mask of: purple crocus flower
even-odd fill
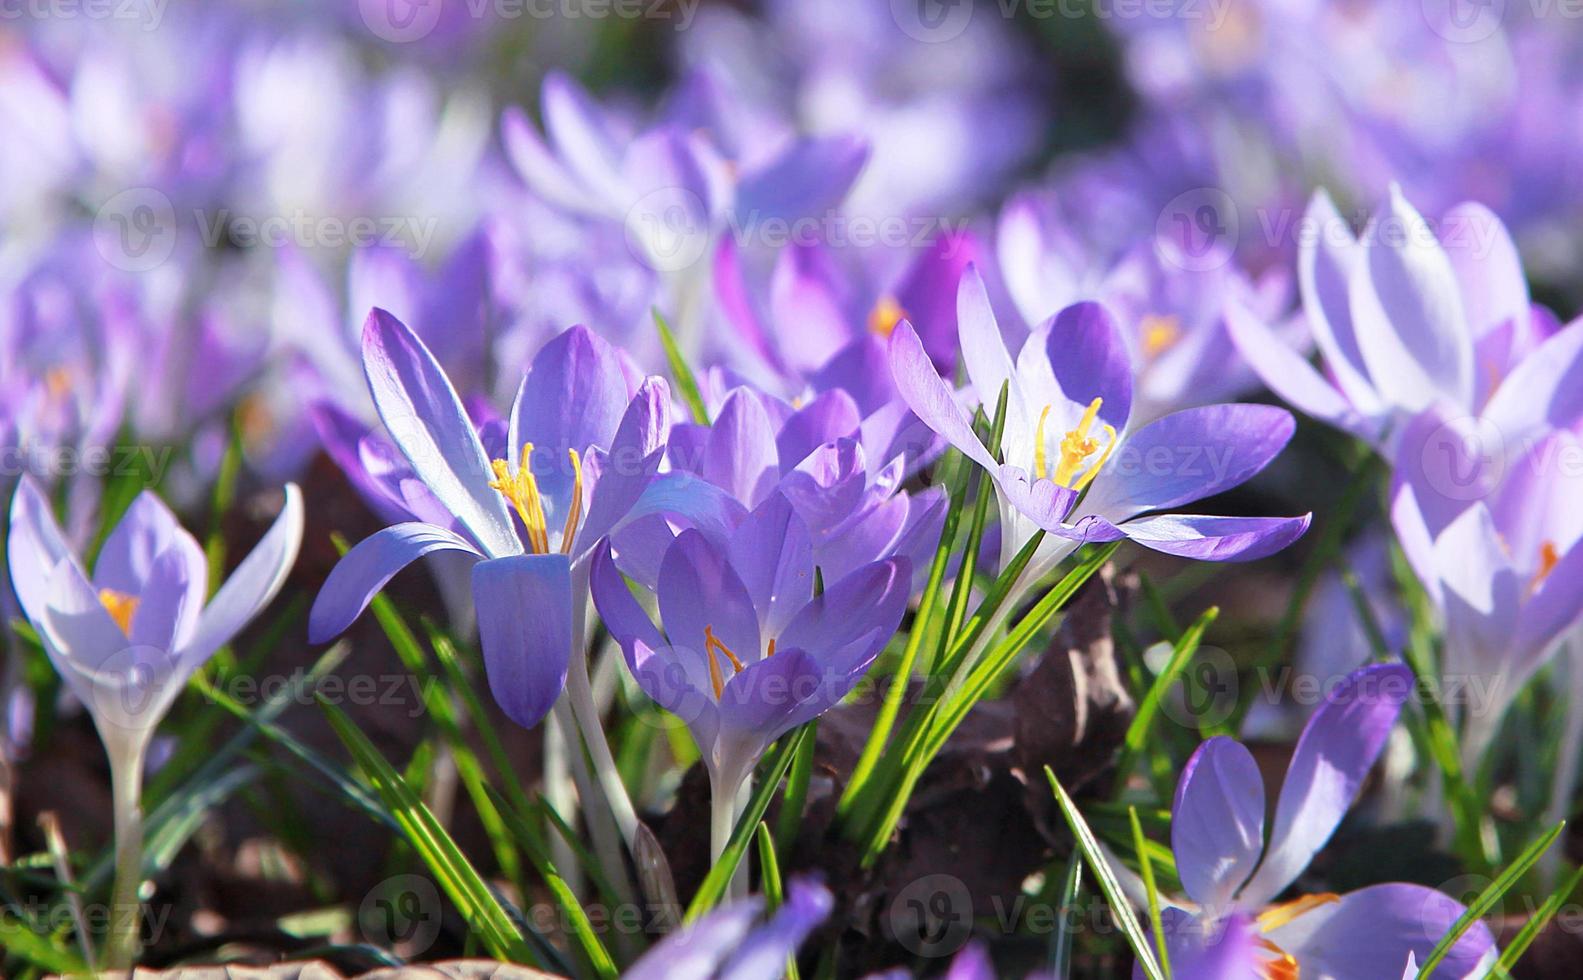
[[[709,505],[707,488],[675,490],[675,481],[653,488],[669,427],[669,390],[661,378],[649,378],[633,392],[615,349],[584,328],[571,328],[542,349],[523,379],[509,422],[504,456],[491,458],[455,391],[426,346],[401,322],[378,308],[370,314],[363,335],[363,363],[375,405],[413,477],[399,480],[414,513],[428,516],[384,529],[359,544],[337,565],[317,599],[310,617],[310,638],[322,642],[344,630],[392,575],[415,559],[439,552],[456,552],[473,560],[472,583],[482,648],[492,692],[507,714],[523,726],[536,725],[554,704],[563,687],[586,593],[573,583],[582,579],[581,564],[597,541],[645,508],[687,511]]]
[[[1040,324],[1070,304],[1089,299],[1099,300],[1117,315],[1133,362],[1135,380],[1132,413],[1140,424],[1174,411],[1243,396],[1258,387],[1258,378],[1239,361],[1224,322],[1224,307],[1235,296],[1264,321],[1271,322],[1284,313],[1291,299],[1286,276],[1270,272],[1254,282],[1225,254],[1197,261],[1175,242],[1157,234],[1130,246],[1119,256],[1074,230],[1045,195],[1022,194],[1006,205],[998,222],[996,256],[1008,290],[1026,324]]]
[[[1583,614],[1583,484],[1571,462],[1583,458],[1583,440],[1564,428],[1542,438],[1507,468],[1502,479],[1486,493],[1481,486],[1472,500],[1437,467],[1427,467],[1416,457],[1398,464],[1391,508],[1392,523],[1411,567],[1444,620],[1443,672],[1449,677],[1486,679],[1490,703],[1466,712],[1463,750],[1471,763],[1479,760],[1507,704],[1551,654],[1562,636]],[[1432,411],[1411,425],[1404,443],[1417,443],[1417,430],[1440,423]]]
[[[726,493],[737,505],[722,529],[732,534],[742,518],[777,494],[785,499],[811,535],[814,562],[828,580],[840,578],[870,562],[897,554],[910,559],[916,571],[923,571],[939,539],[946,508],[945,489],[937,487],[910,494],[900,488],[910,457],[902,451],[883,466],[871,465],[865,426],[854,399],[843,389],[829,389],[798,408],[747,387],[735,387],[722,400],[710,427],[685,422],[672,427],[668,458],[675,471],[689,473]],[[657,515],[621,534],[622,570],[645,584],[653,585],[664,549],[674,537],[668,515]]]
[[[783,494],[774,493],[724,541],[689,528],[664,553],[655,590],[662,625],[657,625],[635,600],[608,544],[597,551],[592,568],[593,598],[608,629],[622,647],[633,676],[648,695],[687,723],[710,774],[716,817],[711,841],[718,855],[731,831],[731,802],[761,755],[777,737],[829,710],[851,691],[898,627],[910,596],[911,568],[905,557],[873,562],[831,582],[816,596],[813,535]]]
[[[1071,305],[1030,335],[1015,358],[1008,351],[978,272],[966,271],[957,302],[962,355],[975,396],[991,413],[1003,386],[1009,393],[1001,461],[993,458],[973,430],[968,412],[933,366],[915,331],[904,322],[894,332],[890,351],[896,386],[909,406],[925,422],[988,472],[999,492],[1003,565],[1041,528],[1051,535],[1031,569],[1038,574],[1082,543],[1127,539],[1167,554],[1209,560],[1251,560],[1284,548],[1305,531],[1311,518],[1225,517],[1160,513],[1234,487],[1260,471],[1288,442],[1295,424],[1284,410],[1258,405],[1218,405],[1180,411],[1128,432],[1134,378],[1130,354],[1111,315],[1096,302]]]
[[[1323,376],[1276,337],[1260,319],[1234,300],[1228,308],[1228,326],[1244,358],[1275,392],[1304,412],[1355,435],[1392,456],[1407,422],[1432,406],[1441,405],[1453,416],[1472,420],[1510,442],[1541,434],[1558,411],[1575,406],[1576,376],[1583,368],[1583,329],[1567,329],[1551,336],[1553,318],[1531,304],[1517,252],[1499,219],[1479,204],[1462,204],[1442,217],[1439,236],[1395,187],[1386,206],[1357,239],[1322,190],[1309,203],[1300,250],[1298,276],[1306,319],[1325,363]]]
[[[538,196],[570,212],[625,224],[631,241],[657,269],[675,271],[704,256],[707,248],[693,249],[693,235],[701,245],[729,220],[740,224],[797,219],[832,208],[844,197],[867,159],[867,146],[850,136],[793,139],[766,151],[760,146],[731,147],[709,137],[723,135],[719,127],[709,126],[709,105],[672,108],[687,124],[662,122],[634,133],[630,121],[600,107],[574,80],[554,71],[543,80],[541,109],[546,131],[542,137],[519,109],[507,109],[502,124],[507,153],[519,174]]]
[[[810,933],[827,918],[833,906],[833,896],[821,885],[805,879],[789,880],[784,903],[765,919],[763,898],[748,898],[722,906],[665,938],[629,968],[625,980],[774,980],[784,975],[788,957],[793,956]]]
[[[1268,832],[1263,778],[1251,753],[1239,742],[1221,735],[1208,740],[1193,754],[1178,783],[1172,814],[1172,846],[1182,886],[1191,902],[1163,909],[1162,919],[1172,971],[1176,976],[1247,980],[1270,976],[1340,980],[1391,975],[1411,956],[1425,957],[1466,909],[1440,891],[1405,883],[1374,885],[1344,895],[1310,894],[1272,905],[1293,883],[1334,833],[1379,754],[1415,681],[1404,665],[1386,664],[1362,668],[1337,685],[1307,724],[1295,748]],[[1434,975],[1443,979],[1482,975],[1498,954],[1489,928],[1479,921],[1460,938]]]

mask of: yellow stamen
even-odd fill
[[[766,658],[772,657],[776,650],[776,638],[771,638],[768,642],[766,654]]]
[[[1148,358],[1156,357],[1175,344],[1181,335],[1180,319],[1173,315],[1147,314],[1141,318],[1139,326],[1142,334],[1142,346],[1144,355]]]
[[[61,400],[70,392],[72,381],[70,370],[63,366],[58,366],[48,371],[45,378],[46,386],[49,396],[54,400]]]
[[[521,458],[517,472],[512,474],[506,461],[497,459],[490,463],[496,478],[488,485],[499,492],[512,504],[526,528],[530,549],[534,554],[547,554],[549,550],[546,525],[542,501],[531,467],[532,443],[525,443],[522,449]],[[579,488],[581,472],[578,466]]]
[[[1043,409],[1036,427],[1035,438],[1035,456],[1034,460],[1035,478],[1040,480],[1048,478],[1048,472],[1046,442],[1046,425],[1052,406],[1047,404]]]
[[[1529,593],[1536,592],[1559,563],[1559,555],[1557,547],[1553,541],[1544,541],[1540,549],[1540,565],[1529,585]]]
[[[1094,477],[1107,459],[1116,442],[1116,432],[1112,426],[1101,423],[1106,439],[1102,455],[1085,472],[1082,468],[1084,462],[1101,448],[1100,443],[1089,435],[1102,403],[1102,398],[1097,397],[1092,400],[1075,428],[1064,434],[1059,446],[1060,458],[1052,478],[1056,483],[1078,490],[1083,489]],[[1036,471],[1039,463],[1038,452],[1043,449],[1043,418],[1036,436],[1038,446],[1036,453]]]
[[[1317,893],[1303,896],[1288,902],[1268,908],[1257,917],[1257,922],[1261,931],[1268,932],[1286,925],[1296,918],[1318,907],[1339,901],[1339,895],[1332,893]]]
[[[574,449],[567,449],[574,474],[574,485],[572,491],[572,496],[563,530],[563,537],[561,548],[562,554],[570,554],[575,534],[582,516],[583,474],[579,452]]]
[[[1257,943],[1266,951],[1274,954],[1278,958],[1260,963],[1259,972],[1262,980],[1299,980],[1299,965],[1294,957],[1276,944],[1261,938]]]
[[[884,294],[876,301],[868,316],[867,325],[870,332],[882,337],[888,337],[899,322],[907,316],[906,311],[892,295]]]
[[[705,650],[711,684],[717,703],[723,694],[723,682],[721,672],[715,656],[715,646],[706,640]],[[706,638],[708,633],[706,628]]]
[[[734,652],[714,634],[711,626],[705,626],[706,645],[715,649],[724,654],[731,664],[735,673],[739,673],[744,669],[744,665]]]
[[[132,621],[139,605],[140,598],[111,589],[101,589],[98,594],[100,602],[123,633],[130,636]]]

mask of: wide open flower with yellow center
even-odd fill
[[[999,460],[981,442],[957,393],[940,377],[911,326],[902,322],[891,335],[891,365],[898,390],[917,416],[990,473],[999,491],[1003,564],[1041,528],[1049,534],[1036,568],[1058,560],[1081,543],[1129,539],[1163,553],[1209,560],[1250,560],[1283,548],[1306,530],[1309,518],[1241,518],[1159,513],[1230,489],[1256,474],[1285,446],[1294,428],[1289,412],[1261,405],[1213,405],[1176,412],[1129,432],[1133,377],[1132,357],[1110,314],[1096,302],[1071,305],[1029,335],[1014,359],[1008,350],[980,275],[970,267],[963,277],[958,296],[957,320],[963,359],[976,401],[992,414],[1000,391],[1007,390],[1007,413]]]
[[[576,635],[587,603],[585,560],[596,543],[623,523],[647,513],[676,513],[708,527],[725,494],[687,474],[657,474],[669,431],[670,394],[664,380],[652,377],[634,385],[619,355],[606,341],[582,327],[571,328],[547,343],[535,356],[519,388],[501,455],[491,458],[451,383],[431,353],[411,330],[383,310],[375,309],[363,329],[363,362],[374,404],[410,472],[398,481],[405,498],[425,504],[411,511],[420,518],[384,529],[355,546],[331,573],[310,614],[310,639],[320,643],[344,631],[395,573],[421,556],[449,552],[472,560],[472,590],[490,688],[510,718],[531,727],[550,710],[563,689]]]
[[[1266,836],[1264,780],[1249,750],[1232,738],[1214,737],[1201,745],[1182,772],[1173,806],[1171,832],[1177,871],[1190,903],[1164,910],[1162,924],[1174,976],[1221,980],[1352,980],[1369,977],[1395,978],[1411,955],[1422,961],[1466,909],[1450,896],[1422,886],[1398,883],[1374,885],[1343,895],[1318,892],[1277,901],[1328,842],[1372,768],[1415,681],[1402,664],[1382,664],[1359,669],[1335,687],[1310,719],[1297,743],[1280,792],[1272,826]],[[1437,978],[1481,977],[1497,954],[1491,931],[1481,921],[1467,931],[1433,975]]]

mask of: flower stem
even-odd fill
[[[638,819],[628,792],[622,781],[602,725],[602,720],[594,699],[589,677],[587,644],[588,628],[588,571],[585,566],[574,572],[574,633],[572,654],[567,673],[566,692],[576,724],[588,749],[594,777],[598,782],[623,840],[630,852],[635,846]]]
[[[107,742],[111,768],[113,818],[115,842],[115,869],[110,911],[110,929],[105,949],[104,966],[107,970],[130,970],[140,952],[140,891],[144,832],[141,805],[143,766],[146,745],[140,740],[134,740],[134,744],[120,746]]]

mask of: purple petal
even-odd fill
[[[1287,445],[1296,427],[1292,415],[1280,408],[1254,404],[1226,404],[1187,409],[1161,418],[1128,435],[1097,477],[1084,508],[1118,522],[1141,513],[1182,506],[1238,486],[1262,470]]]
[[[611,634],[624,649],[630,649],[639,639],[652,648],[663,646],[665,642],[660,631],[632,593],[614,560],[609,543],[605,542],[594,552],[590,572],[590,586],[593,600],[604,624]]]
[[[1046,338],[1046,350],[1051,368],[1063,394],[1072,402],[1086,407],[1095,397],[1103,399],[1098,416],[1119,431],[1123,430],[1129,417],[1132,398],[1132,361],[1130,352],[1115,320],[1101,304],[1082,301],[1062,309],[1053,320]]]
[[[968,379],[976,396],[984,405],[987,413],[993,414],[1001,389],[1009,384],[1007,430],[1016,443],[1015,434],[1032,431],[1033,422],[1026,417],[1027,408],[1017,380],[1015,364],[992,308],[983,278],[975,267],[970,265],[963,273],[959,284],[957,315],[961,352]],[[933,427],[932,416],[919,408],[905,392],[906,379],[901,378],[898,368],[896,381],[916,413]],[[892,336],[892,352],[894,365],[902,325],[898,325]],[[937,429],[955,444],[956,440],[947,430]]]
[[[573,617],[570,566],[565,555],[523,555],[478,562],[473,568],[472,579],[481,648],[491,692],[505,714],[522,727],[532,728],[549,712],[564,687],[573,640]]]
[[[782,251],[775,265],[771,281],[771,303],[779,347],[790,367],[801,374],[817,370],[850,341],[854,330],[849,323],[837,274],[830,257],[822,249],[807,245],[794,245]]]
[[[740,220],[755,223],[771,220],[791,221],[818,214],[837,206],[846,195],[868,158],[868,145],[856,137],[836,136],[797,141],[765,166],[743,176],[736,192],[735,212]]]
[[[581,86],[560,71],[552,71],[545,76],[542,86],[542,108],[546,132],[559,156],[586,186],[608,202],[620,206],[626,201],[627,189],[621,178],[620,155],[612,135],[606,130],[602,112]]]
[[[666,555],[659,572],[659,606],[664,630],[673,645],[692,649],[702,655],[705,649],[707,629],[746,662],[761,655],[763,649],[758,616],[747,588],[730,564],[722,550],[713,545],[698,531],[688,530],[679,535]]]
[[[1583,320],[1577,320],[1543,342],[1522,360],[1499,385],[1482,414],[1510,446],[1516,446],[1552,428],[1576,428],[1583,419]]]
[[[813,542],[806,524],[782,494],[774,493],[743,522],[730,537],[728,549],[731,564],[747,589],[753,605],[760,613],[763,634],[777,636],[793,615],[807,603],[813,594],[814,576]]]
[[[1470,409],[1473,391],[1472,342],[1451,264],[1423,218],[1406,202],[1399,189],[1393,187],[1388,214],[1374,218],[1364,247],[1367,275],[1353,277],[1350,308],[1360,348],[1372,380],[1385,399],[1409,411],[1419,411],[1440,397]]]
[[[568,448],[583,453],[590,447],[610,447],[630,398],[625,378],[614,350],[606,340],[584,327],[576,325],[553,338],[538,351],[523,378],[512,411],[509,444],[516,465],[515,455],[526,441],[542,450],[563,455]]]
[[[855,438],[860,434],[861,419],[858,408],[851,395],[844,390],[837,389],[822,392],[792,415],[782,427],[776,440],[781,472],[790,472],[819,447],[843,438]]]
[[[200,666],[221,646],[228,642],[273,599],[283,584],[296,559],[303,531],[303,508],[300,490],[295,484],[286,484],[282,510],[260,541],[230,575],[202,612],[193,635],[178,653],[182,671],[189,674]]]
[[[835,528],[851,517],[862,501],[867,479],[865,458],[860,444],[850,439],[841,439],[821,447],[805,459],[780,482],[779,489],[819,541],[822,540]]]
[[[627,516],[649,488],[661,462],[670,436],[670,395],[668,384],[660,377],[646,379],[627,407],[614,436],[600,476],[592,491],[588,513],[578,534],[576,555],[583,554]]]
[[[1507,663],[1508,655],[1516,653],[1513,644],[1526,583],[1514,565],[1488,507],[1481,502],[1470,506],[1435,539],[1433,565],[1439,582],[1444,607],[1446,650],[1443,670],[1450,674],[1494,673],[1514,677],[1516,664]]]
[[[502,136],[507,158],[531,191],[550,203],[569,210],[580,211],[594,209],[595,195],[564,167],[545,143],[532,123],[519,107],[506,107],[502,117]]]
[[[922,343],[943,376],[953,373],[957,359],[957,327],[956,307],[961,280],[968,267],[975,261],[979,248],[976,240],[969,232],[940,234],[912,261],[895,290],[895,297],[909,321],[919,333]]]
[[[1291,518],[1273,517],[1230,517],[1165,514],[1133,519],[1120,525],[1127,538],[1150,549],[1186,558],[1211,561],[1250,561],[1265,557],[1287,547],[1307,530],[1312,515]]]
[[[713,425],[701,463],[700,474],[747,506],[754,507],[770,492],[779,478],[779,464],[775,442],[775,431],[763,404],[754,392],[745,388],[736,388],[726,399]]]
[[[1363,276],[1364,248],[1354,239],[1347,221],[1337,212],[1326,191],[1316,191],[1304,216],[1306,226],[1317,230],[1317,234],[1305,237],[1299,246],[1298,281],[1308,325],[1329,371],[1333,373],[1346,401],[1364,416],[1375,415],[1382,408],[1356,335],[1352,317],[1350,291],[1353,278]],[[1246,354],[1262,349],[1260,343],[1239,344]]]
[[[785,900],[767,922],[752,931],[736,949],[717,976],[725,980],[778,980],[786,971],[786,964],[816,927],[828,917],[834,905],[833,896],[824,887],[805,880],[793,879],[788,884]],[[673,978],[685,975],[680,971],[669,974]]]
[[[1332,835],[1352,803],[1382,749],[1406,698],[1413,692],[1413,674],[1402,664],[1371,665],[1356,671],[1337,686],[1310,719],[1298,741],[1281,790],[1264,860],[1242,894],[1241,900],[1256,907],[1272,901],[1297,878]]]
[[[192,535],[185,530],[171,511],[152,491],[145,490],[137,496],[105,541],[95,565],[93,580],[97,588],[110,589],[132,596],[142,596],[156,561],[169,550],[191,563],[191,567],[183,577],[184,586],[197,590],[191,599],[200,605],[206,596],[207,580],[207,563],[202,549]]]
[[[482,557],[467,540],[445,529],[422,523],[409,522],[382,529],[356,545],[337,563],[316,598],[309,616],[309,641],[321,644],[340,634],[359,616],[373,598],[396,573],[418,558],[440,551],[458,551]]]
[[[1200,745],[1188,762],[1178,783],[1172,810],[1171,830],[1172,846],[1180,879],[1187,895],[1216,915],[1230,908],[1232,899],[1256,868],[1264,846],[1265,791],[1258,767],[1249,750],[1231,738],[1217,735]]]
[[[938,374],[912,327],[904,321],[898,324],[891,337],[890,354],[893,376],[898,392],[922,422],[946,438],[953,446],[987,470],[994,472],[999,467],[973,431],[969,418],[958,403],[954,393]]]
[[[1065,520],[1078,496],[1076,491],[1047,479],[1033,480],[1025,469],[1009,464],[1003,464],[998,469],[998,485],[1007,502],[1044,530],[1059,533],[1066,527]]]
[[[1237,913],[1224,918],[1199,917],[1177,908],[1166,908],[1161,911],[1162,930],[1165,935],[1172,976],[1194,980],[1264,980],[1266,974],[1263,965],[1271,956],[1260,944],[1260,934],[1253,919],[1245,913]],[[1141,965],[1135,965],[1133,978],[1139,980],[1144,976]]]
[[[1295,956],[1303,975],[1345,978],[1377,976],[1395,977],[1397,965],[1405,963],[1410,955],[1422,963],[1465,910],[1463,905],[1441,892],[1417,885],[1393,883],[1368,887],[1342,896],[1338,902],[1322,905],[1269,932],[1268,939]],[[1498,953],[1489,927],[1481,921],[1474,923],[1432,974],[1440,980],[1455,980],[1484,975]]]
[[[1370,440],[1376,435],[1371,426],[1333,385],[1292,349],[1259,317],[1233,298],[1226,306],[1226,326],[1243,359],[1273,392],[1305,414]]]
[[[422,481],[487,552],[495,556],[520,553],[522,548],[500,494],[487,485],[493,477],[488,459],[455,391],[431,354],[408,328],[382,310],[371,311],[363,332],[363,361],[373,399],[390,435]]]
[[[1507,323],[1515,324],[1527,319],[1531,304],[1518,250],[1500,219],[1484,205],[1470,202],[1456,206],[1443,215],[1441,221],[1441,239],[1459,286],[1471,335],[1479,337]]]
[[[910,596],[911,564],[904,559],[893,558],[869,565],[830,585],[801,610],[778,638],[780,645],[804,650],[832,667],[824,658],[837,652],[863,663],[878,654],[898,627]],[[852,650],[850,645],[867,641],[862,650]],[[841,669],[853,669],[853,664],[847,662]]]

